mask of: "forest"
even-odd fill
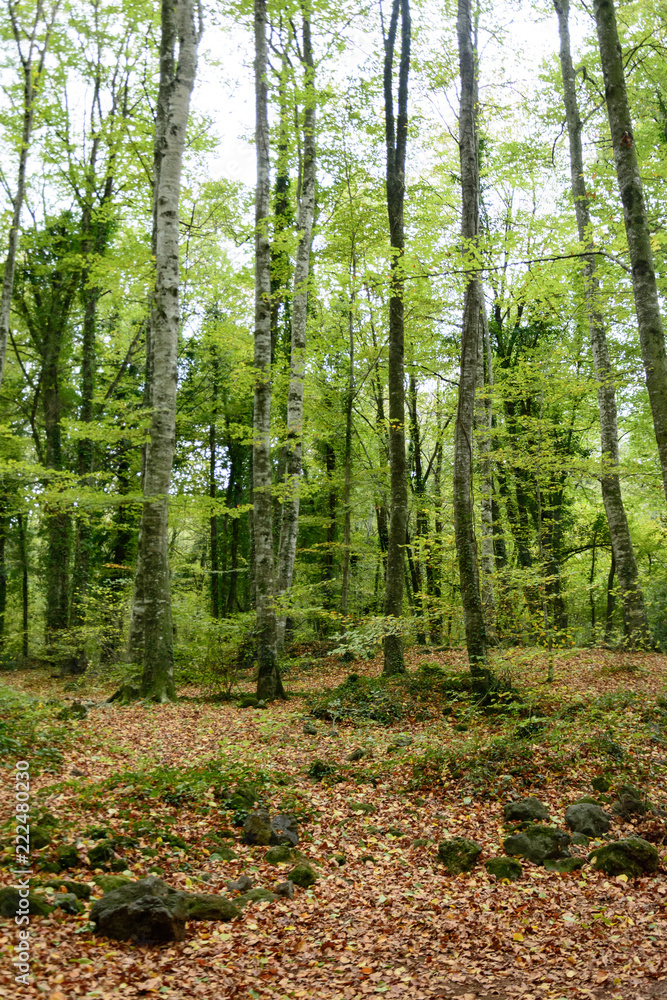
[[[667,214],[667,9],[661,0],[345,1],[334,10],[322,0],[5,0],[0,5],[0,747],[3,759],[0,914],[17,924],[0,930],[15,967],[0,971],[0,996],[137,997],[356,1000],[359,996],[651,1000],[666,997],[667,693]],[[31,874],[25,899],[15,876]]]

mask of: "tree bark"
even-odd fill
[[[473,684],[480,691],[487,690],[490,678],[487,649],[487,636],[480,590],[472,492],[472,438],[480,333],[480,321],[483,299],[480,281],[473,275],[469,275],[466,282],[463,317],[460,375],[455,433],[453,499],[455,532],[467,648]],[[479,169],[478,164],[476,55],[473,44],[470,0],[459,0],[457,24],[461,86],[460,131],[459,137],[462,192],[462,231],[464,252],[469,253],[479,234]]]
[[[353,405],[355,388],[354,375],[354,366],[355,360],[354,353],[354,295],[355,263],[353,254],[353,261],[351,277],[352,283],[352,291],[348,305],[348,336],[349,340],[348,379],[345,409],[345,439],[343,508],[344,512],[343,549],[342,584],[341,589],[341,614],[346,617],[348,612],[351,542],[351,492],[352,458]]]
[[[154,169],[155,287],[149,327],[152,376],[150,434],[146,452],[140,544],[141,554],[137,562],[143,585],[135,590],[135,603],[142,601],[141,618],[143,637],[141,695],[161,703],[175,698],[173,670],[173,645],[168,547],[168,501],[174,452],[177,379],[177,350],[179,327],[179,205],[181,171],[191,96],[196,72],[197,50],[201,29],[195,22],[194,0],[162,0],[161,21],[160,78],[156,122]]]
[[[627,95],[621,46],[619,40],[613,0],[594,0],[594,10],[605,88],[605,96],[630,259],[637,322],[647,386],[662,473],[664,491],[667,498],[667,357],[644,197],[633,133],[633,129]]]
[[[277,647],[271,487],[272,477],[270,445],[271,390],[271,257],[268,229],[270,196],[266,20],[266,0],[254,0],[256,133],[257,179],[255,199],[255,315],[254,356],[255,378],[253,420],[253,503],[254,571],[258,674],[256,695],[264,701],[284,696],[277,658]]]
[[[303,440],[303,407],[309,271],[315,201],[316,165],[316,106],[310,20],[305,5],[303,9],[302,58],[304,70],[304,79],[303,170],[297,217],[299,239],[295,261],[291,332],[290,375],[288,392],[285,491],[282,508],[277,577],[279,598],[290,592],[292,584],[298,531]],[[277,645],[280,652],[284,646],[286,616],[282,613],[277,622]]]
[[[27,515],[18,514],[17,518],[18,526],[18,536],[19,558],[21,569],[22,620],[22,656],[24,660],[28,658],[29,650],[29,572],[26,535],[27,531]]]
[[[403,613],[404,550],[407,525],[407,475],[405,449],[404,320],[402,261],[405,246],[404,223],[405,170],[408,118],[408,82],[410,63],[411,25],[409,0],[393,0],[391,19],[385,43],[384,75],[385,125],[387,163],[387,205],[390,233],[391,259],[391,287],[389,307],[389,343],[388,368],[389,424],[391,501],[385,596],[385,617],[400,619]],[[397,630],[384,637],[384,675],[394,675],[406,672],[402,637]],[[393,62],[399,12],[401,19],[401,48],[398,89],[398,114],[394,118],[393,79]]]
[[[491,393],[493,382],[492,358],[486,311],[483,305],[480,320],[481,342],[479,346],[477,389],[486,390],[477,394],[475,402],[477,434],[479,453],[481,534],[482,532],[481,560],[482,578],[481,582],[482,600],[489,644],[496,641],[496,607],[494,583],[495,571],[493,519],[493,465],[491,457],[492,437],[492,397]]]
[[[639,581],[635,555],[624,505],[618,468],[619,458],[617,413],[614,377],[609,356],[604,319],[600,306],[596,256],[592,253],[583,259],[583,276],[589,334],[598,389],[602,461],[601,487],[623,607],[628,645],[635,647],[650,644],[650,631]],[[579,113],[569,37],[569,0],[553,0],[559,22],[560,56],[570,151],[571,181],[579,239],[586,249],[593,250],[589,201],[586,189],[581,138],[582,125]]]

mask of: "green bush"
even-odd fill
[[[324,694],[311,698],[309,705],[310,712],[314,717],[334,721],[353,721],[370,720],[386,725],[404,717],[404,706],[396,683],[386,678],[368,678],[353,674],[340,686]]]
[[[62,748],[74,738],[75,730],[69,725],[57,720],[57,712],[63,707],[59,704],[45,704],[39,700],[20,693],[11,688],[0,684],[0,759],[9,763],[19,759],[29,759],[32,769],[49,769],[59,766],[62,761]]]

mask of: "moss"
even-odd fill
[[[288,877],[290,881],[304,889],[311,887],[317,880],[317,875],[309,864],[305,863],[300,863],[293,868]]]
[[[438,857],[450,874],[455,875],[472,870],[481,852],[481,847],[474,842],[462,837],[457,837],[441,842],[438,847]]]
[[[522,865],[517,861],[510,858],[496,857],[490,859],[485,862],[485,867],[488,873],[500,880],[506,879],[510,881],[516,881],[521,878],[523,871]]]
[[[614,876],[624,874],[630,877],[637,877],[657,871],[659,864],[659,857],[656,849],[653,845],[639,837],[631,837],[610,843],[594,850],[589,856],[589,860],[595,868],[610,876]]]

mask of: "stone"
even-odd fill
[[[359,859],[361,863],[365,863],[369,862],[373,864],[377,864],[375,857],[370,854],[362,854]]]
[[[77,868],[80,863],[79,857],[76,845],[72,844],[61,845],[57,848],[55,860],[59,871],[72,868]]]
[[[488,873],[494,876],[499,880],[506,879],[510,881],[516,881],[521,878],[523,871],[523,867],[519,862],[511,858],[495,857],[485,861],[485,867]]]
[[[503,808],[504,817],[506,822],[529,822],[549,819],[549,810],[543,803],[534,796],[530,796],[516,801],[507,802]]]
[[[288,846],[282,845],[269,848],[264,857],[265,862],[271,864],[280,864],[295,861],[297,852],[295,852]]]
[[[271,830],[270,843],[273,845],[286,845],[294,847],[298,844],[299,840],[297,829],[297,822],[295,816],[288,814],[279,814],[270,819],[270,826]]]
[[[642,791],[634,786],[622,784],[616,790],[617,799],[613,802],[611,808],[613,813],[625,819],[635,815],[642,815],[650,811],[651,805]]]
[[[655,846],[643,839],[635,836],[609,843],[598,848],[589,854],[588,859],[596,869],[601,871],[610,876],[614,876],[623,874],[629,877],[637,877],[657,871],[659,864],[659,856]]]
[[[226,897],[218,894],[196,893],[187,895],[186,900],[187,920],[212,920],[229,921],[240,916],[240,910],[233,902]]]
[[[455,875],[471,871],[476,863],[481,852],[481,847],[472,841],[461,837],[456,837],[441,841],[438,847],[438,857],[445,867],[449,874]]]
[[[294,884],[291,880],[287,880],[276,885],[274,889],[275,895],[282,898],[292,899],[294,896]]]
[[[585,795],[576,800],[576,804],[583,803],[587,803],[595,805],[601,806],[601,803],[599,799],[589,795]]]
[[[591,782],[591,786],[593,790],[601,793],[605,793],[609,791],[611,787],[611,783],[609,779],[601,774],[593,778]]]
[[[573,832],[571,840],[572,844],[576,846],[588,846],[589,842],[589,837],[579,832]]]
[[[36,850],[40,850],[47,846],[51,843],[52,836],[50,832],[46,827],[37,825],[33,826],[31,823],[30,828],[30,848]]]
[[[241,695],[237,703],[238,707],[242,708],[257,707],[258,703],[258,698],[254,695],[249,694]]]
[[[131,878],[121,875],[100,875],[93,878],[93,882],[105,893],[110,892],[133,881]]]
[[[303,726],[303,730],[304,735],[317,736],[318,732],[316,725],[310,721],[306,721]]]
[[[69,880],[61,879],[53,879],[40,883],[44,888],[52,888],[56,890],[63,890],[68,893],[73,894],[80,900],[90,900],[91,890],[90,885]]]
[[[289,880],[296,885],[302,888],[306,889],[313,885],[317,880],[317,875],[309,864],[305,863],[300,863],[293,868],[289,875]]]
[[[386,828],[386,834],[399,838],[406,836],[405,831],[398,827],[392,827],[394,826]]]
[[[565,822],[572,831],[582,833],[591,838],[599,837],[609,831],[611,817],[599,805],[588,802],[578,802],[568,807],[565,813]]]
[[[561,860],[546,859],[544,863],[545,870],[550,871],[555,871],[561,873],[571,873],[582,868],[585,862],[583,858],[573,857],[569,857]]]
[[[212,853],[209,857],[209,861],[230,861],[238,858],[238,854],[229,848],[221,847],[217,851]]]
[[[59,824],[58,820],[52,813],[46,812],[39,815],[37,818],[34,826],[31,825],[31,839],[35,827],[42,828],[57,828]]]
[[[370,803],[356,802],[350,802],[349,807],[352,811],[357,812],[363,813],[366,815],[370,815],[376,813],[376,807]]]
[[[570,836],[564,832],[548,826],[533,824],[523,831],[509,836],[503,841],[503,847],[508,855],[523,857],[537,864],[543,865],[546,859],[559,859],[567,855],[566,848],[571,841]]]
[[[93,826],[88,828],[84,831],[84,836],[94,840],[99,840],[108,838],[111,834],[111,832],[108,828],[104,827]]]
[[[274,892],[262,887],[253,888],[234,899],[234,904],[238,907],[242,908],[250,902],[274,901],[277,898]]]
[[[366,751],[362,747],[357,747],[350,752],[347,756],[347,761],[352,762],[357,762],[363,759],[366,755]]]
[[[92,867],[101,867],[109,862],[114,856],[114,850],[113,843],[107,839],[99,841],[88,853],[89,861]]]
[[[96,927],[96,932],[118,940],[132,939],[139,943],[153,943],[184,940],[187,915],[186,894],[172,888],[159,878],[150,877],[143,880],[126,884],[106,893],[102,898],[95,901],[90,911],[90,920]]]
[[[347,863],[347,857],[344,853],[340,853],[333,856],[333,860],[340,868]]]
[[[236,891],[243,892],[253,887],[253,880],[246,875],[242,875],[236,880],[231,880],[227,881],[226,886],[229,891]]]
[[[244,835],[246,843],[253,845],[262,845],[267,846],[271,843],[272,829],[269,814],[266,809],[258,809],[247,816],[243,825]]]
[[[56,892],[53,898],[53,906],[70,915],[77,915],[85,911],[85,904],[72,893],[64,893]]]
[[[27,912],[24,910],[20,911],[19,906],[20,898],[19,893],[19,889],[15,887],[5,887],[0,889],[0,915],[4,917],[14,919],[19,912]],[[29,892],[28,897],[28,914],[32,916],[46,916],[51,912],[53,908],[44,896]]]
[[[414,847],[422,847],[428,845],[429,841],[428,838],[418,838],[413,840],[412,845]]]

